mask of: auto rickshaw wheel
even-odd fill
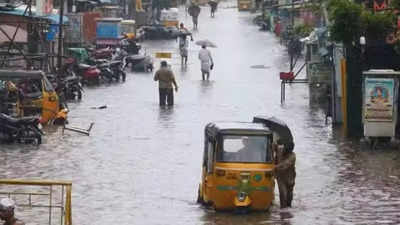
[[[201,197],[200,188],[199,186],[198,190],[197,203],[204,204],[204,200],[202,196]]]
[[[82,91],[79,90],[77,93],[78,100],[82,100]]]

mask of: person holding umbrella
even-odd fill
[[[209,80],[210,74],[210,70],[212,70],[214,64],[213,61],[211,54],[211,52],[207,49],[205,43],[203,46],[202,44],[202,48],[199,52],[199,53],[198,57],[201,63],[202,80],[205,80],[205,76],[207,76],[206,79]]]
[[[207,3],[210,5],[211,13],[211,17],[214,17],[215,12],[217,9],[218,2],[216,0],[212,0]]]
[[[198,17],[200,13],[201,9],[198,5],[192,3],[190,7],[188,8],[188,12],[190,16],[192,16],[193,25],[193,29],[196,30],[197,30],[198,26]]]
[[[195,42],[196,44],[201,46],[202,47],[199,53],[198,57],[201,63],[202,80],[203,79],[204,81],[206,77],[207,79],[208,80],[209,80],[210,72],[210,70],[212,70],[214,66],[213,58],[212,57],[211,52],[206,48],[208,47],[212,47],[216,48],[217,46],[209,40],[205,39],[206,40],[200,40]]]

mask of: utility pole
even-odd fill
[[[289,47],[290,57],[290,71],[293,72],[294,68],[293,49],[290,49],[293,47],[294,31],[294,0],[291,0],[291,31],[289,44],[288,49]]]
[[[64,7],[64,0],[61,0],[60,2],[60,6],[59,17],[60,15],[59,22],[59,30],[58,47],[58,60],[57,65],[59,69],[59,72],[62,66],[63,46],[63,25]]]

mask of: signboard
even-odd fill
[[[58,25],[51,24],[53,25],[50,25],[48,32],[46,34],[46,40],[49,41],[55,41],[57,32],[58,32]]]
[[[96,30],[97,38],[119,38],[120,34],[120,27],[119,23],[103,22],[97,22],[97,28]]]
[[[394,79],[376,78],[365,78],[364,112],[364,119],[369,122],[389,122],[393,121],[393,109]]]
[[[157,52],[156,54],[156,58],[171,58],[172,57],[172,53],[170,52]]]

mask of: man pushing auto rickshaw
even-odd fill
[[[283,208],[291,207],[293,198],[293,191],[295,183],[295,179],[296,175],[295,168],[296,157],[293,151],[294,147],[294,142],[284,143],[279,139],[277,142],[278,146],[276,150],[276,160],[275,173],[277,181],[279,191],[280,203],[280,207]]]
[[[274,132],[274,137],[275,165],[274,172],[277,182],[279,191],[280,203],[280,207],[283,208],[291,207],[293,198],[293,191],[295,183],[295,179],[296,175],[295,168],[296,157],[293,151],[294,147],[294,143],[293,136],[289,128],[285,122],[275,117],[255,116],[252,122],[257,122],[262,123]]]

